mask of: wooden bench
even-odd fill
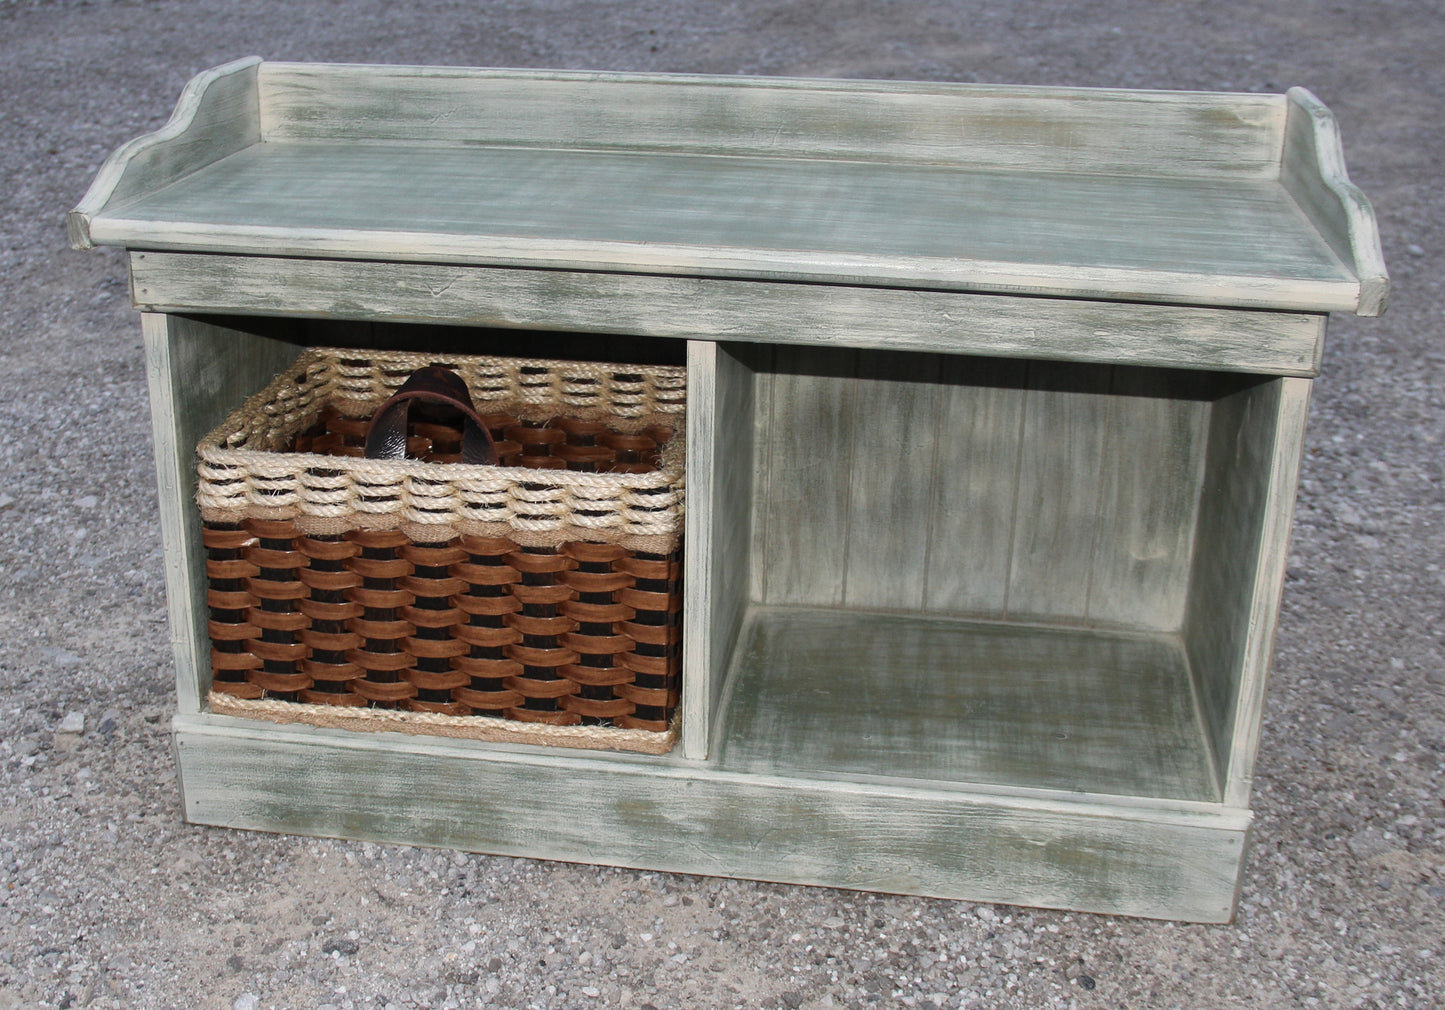
[[[174,725],[187,818],[202,823],[794,882],[1214,922],[1232,917],[1250,822],[1249,799],[1309,396],[1330,311],[1379,314],[1389,287],[1370,206],[1347,179],[1332,116],[1312,95],[1224,95],[868,82],[286,64],[247,59],[197,76],[167,126],[116,151],[68,222],[73,244],[126,247],[146,338],[180,703]],[[202,548],[191,498],[195,442],[310,343],[530,353],[540,330],[579,352],[671,354],[689,367],[682,743],[663,758],[271,725],[211,713]]]

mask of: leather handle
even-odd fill
[[[365,457],[376,459],[404,459],[406,454],[407,420],[411,404],[418,401],[447,406],[460,412],[464,421],[461,447],[461,462],[468,464],[492,465],[496,463],[496,454],[491,435],[475,409],[464,381],[455,372],[441,366],[429,365],[414,371],[402,387],[375,412],[368,428],[365,445]]]

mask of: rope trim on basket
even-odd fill
[[[239,716],[282,724],[300,724],[367,732],[393,732],[500,743],[530,744],[577,749],[624,751],[657,755],[672,750],[681,728],[676,717],[667,732],[599,726],[568,726],[542,725],[484,716],[453,716],[435,713],[363,708],[356,709],[283,701],[240,698],[212,690],[208,695],[208,706],[214,714]]]
[[[685,442],[685,368],[315,348],[308,351],[199,443],[197,504],[205,521],[235,523],[247,518],[294,519],[298,522],[384,529],[407,527],[439,539],[503,526],[541,546],[584,538],[623,543],[677,537],[682,531]],[[542,421],[560,413],[579,418],[603,418],[623,431],[661,424],[673,428],[656,471],[639,474],[600,473],[342,457],[286,451],[297,434],[313,424],[327,405],[349,416],[366,417],[400,387],[414,368],[433,363],[455,367],[467,382],[480,413],[504,412]]]

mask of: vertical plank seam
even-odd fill
[[[921,591],[922,603],[920,609],[921,613],[933,613],[930,602],[931,563],[938,517],[939,457],[943,436],[944,396],[943,392],[944,366],[942,355],[932,355],[935,364],[934,373],[934,395],[933,410],[934,422],[932,451],[929,472],[929,487],[926,499],[927,503],[924,526],[924,546]],[[956,460],[952,460],[953,465],[962,465]]]
[[[1117,403],[1119,376],[1119,366],[1109,366],[1106,397],[1104,403],[1104,418],[1098,434],[1099,456],[1098,481],[1096,489],[1090,535],[1089,563],[1086,578],[1085,593],[1081,619],[1084,626],[1092,627],[1096,624],[1093,613],[1093,593],[1096,571],[1100,563],[1100,532],[1105,520],[1104,514],[1105,490],[1108,483],[1108,469],[1105,464],[1110,432],[1114,430],[1114,424],[1119,420]],[[1115,480],[1120,478],[1116,471]]]
[[[1029,414],[1034,368],[1034,362],[1026,360],[1022,382],[1022,400],[1017,432],[1010,513],[1009,536],[1003,598],[1000,619],[1007,620],[1009,616],[1011,590],[1015,574],[1018,525],[1020,521],[1019,506],[1022,467],[1027,419]]]
[[[852,382],[847,383],[842,390],[839,401],[839,419],[851,425],[849,444],[850,450],[839,469],[847,492],[844,503],[842,536],[843,550],[841,584],[838,590],[838,605],[846,608],[848,596],[849,569],[853,536],[853,474],[857,461],[860,433],[863,427],[853,408],[858,399],[858,388],[861,382],[862,352],[851,348],[848,353],[852,360]]]

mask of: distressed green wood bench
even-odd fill
[[[1250,822],[1249,798],[1307,409],[1329,311],[1379,314],[1388,286],[1370,206],[1347,180],[1333,118],[1311,95],[1215,95],[944,85],[281,64],[248,59],[199,75],[165,127],[118,150],[68,220],[72,243],[125,246],[146,336],[179,698],[174,728],[187,816],[194,822],[683,871],[1203,921],[1232,917]],[[425,348],[435,341],[527,354],[539,331],[569,334],[576,349],[662,348],[690,366],[684,697],[681,746],[664,758],[269,725],[211,714],[202,552],[192,503],[192,446],[309,342]]]

